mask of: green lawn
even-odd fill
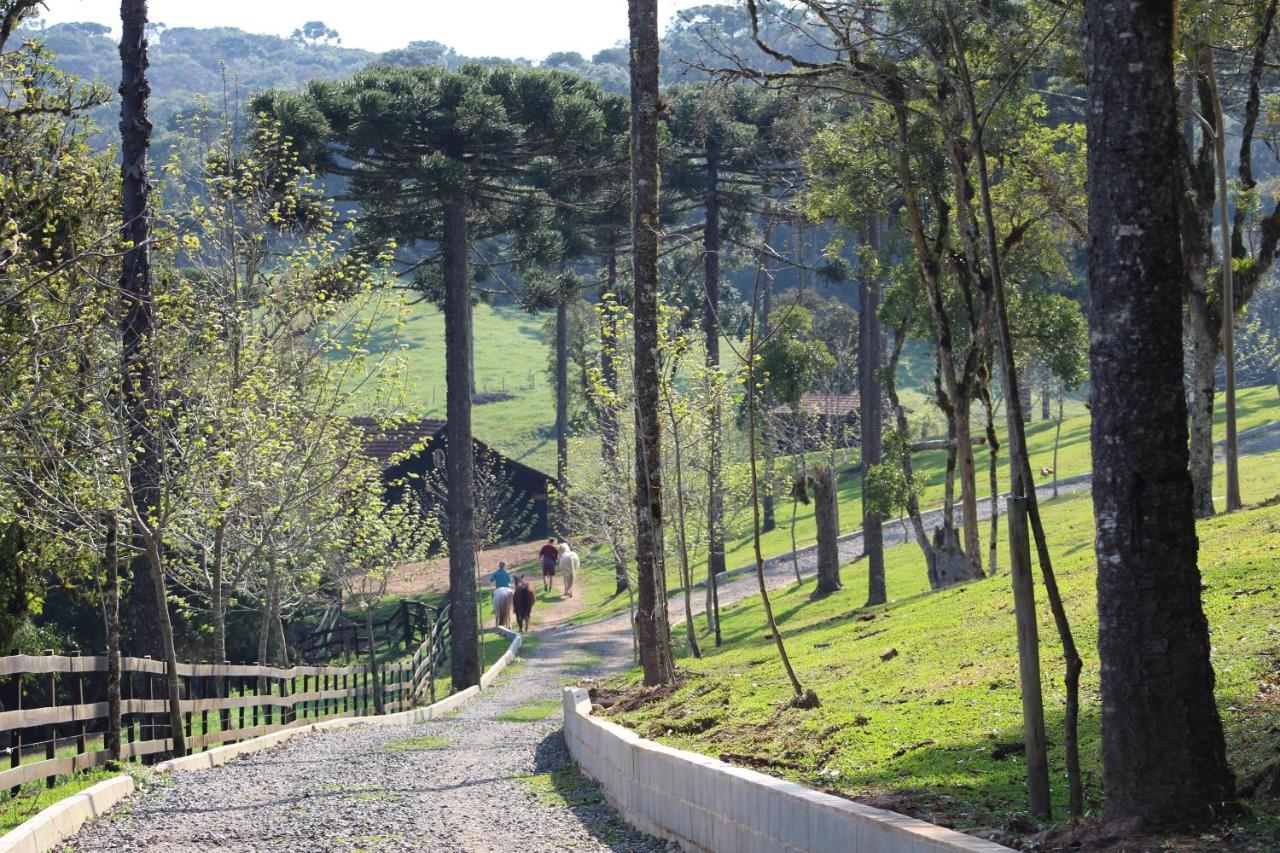
[[[996,758],[997,747],[1022,741],[1014,619],[1007,573],[930,595],[919,550],[911,544],[890,549],[886,558],[890,604],[864,610],[865,578],[861,562],[843,567],[844,592],[811,602],[812,581],[776,592],[772,603],[801,681],[819,692],[823,707],[808,712],[784,707],[790,689],[766,630],[758,598],[723,611],[724,647],[705,647],[703,660],[680,659],[682,685],[673,693],[619,719],[647,736],[713,756],[728,752],[770,759],[777,772],[807,784],[858,797],[888,796],[890,805],[965,828],[1000,826],[1026,809],[1024,770],[1016,750]],[[1270,698],[1279,644],[1280,594],[1274,583],[1280,544],[1280,454],[1248,458],[1242,468],[1242,489],[1252,509],[1203,521],[1199,526],[1205,607],[1212,628],[1214,664],[1231,759],[1242,779],[1280,749],[1280,707]],[[1099,735],[1092,507],[1087,493],[1046,503],[1044,516],[1063,594],[1085,665],[1082,689],[1081,743],[1088,802],[1095,809],[1100,795]],[[1055,813],[1063,816],[1066,805],[1062,743],[1062,654],[1041,587],[1037,592]],[[1273,832],[1280,819],[1271,804],[1254,804],[1262,816],[1246,831]],[[613,682],[625,689],[639,677],[633,672]]]

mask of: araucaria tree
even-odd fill
[[[1215,701],[1208,628],[1202,606],[1187,446],[1186,404],[1182,391],[1183,358],[1180,287],[1184,273],[1177,218],[1181,182],[1171,153],[1180,145],[1173,68],[1177,8],[1171,3],[1128,5],[1091,0],[1085,3],[1088,139],[1091,327],[1093,498],[1097,527],[1099,642],[1102,702],[1102,754],[1107,818],[1160,825],[1205,816],[1234,798],[1234,780],[1225,756],[1223,729]]]
[[[631,59],[631,125],[633,273],[634,277],[634,366],[636,442],[636,543],[638,610],[636,617],[640,658],[646,685],[668,684],[674,677],[667,614],[664,554],[661,457],[661,424],[659,408],[660,371],[658,345],[659,165],[659,52],[657,0],[628,0]]]
[[[453,684],[460,689],[479,683],[475,582],[474,467],[472,456],[471,251],[484,241],[511,236],[530,228],[543,228],[554,201],[549,191],[563,187],[566,173],[585,151],[598,152],[607,124],[601,104],[607,96],[594,84],[564,73],[470,64],[456,73],[437,67],[375,66],[342,83],[313,83],[302,97],[271,93],[258,99],[256,108],[276,114],[309,160],[321,170],[347,178],[347,197],[360,202],[361,233],[371,242],[395,240],[414,271],[414,285],[443,303],[446,334],[448,529],[452,615],[451,663]]]

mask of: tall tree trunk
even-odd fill
[[[226,525],[224,520],[215,527],[213,547],[214,551],[211,566],[210,590],[211,594],[211,605],[214,633],[214,660],[218,663],[227,663],[226,642],[226,603],[224,595],[225,543]]]
[[[682,595],[685,614],[686,639],[690,653],[695,658],[701,658],[702,654],[698,643],[691,602],[692,592],[692,573],[689,556],[687,523],[685,507],[686,501],[683,479],[682,443],[677,416],[671,396],[667,396],[668,417],[671,423],[676,511],[676,529],[679,548]],[[709,590],[715,581],[713,575],[708,583]]]
[[[275,588],[272,603],[272,624],[277,644],[277,664],[282,667],[289,667],[290,663],[287,641],[283,625],[280,582],[278,575],[275,581]]]
[[[612,398],[600,407],[601,452],[605,470],[611,475],[618,470],[619,443],[621,432],[617,408],[612,403],[619,390],[616,360],[616,349],[618,342],[617,316],[612,312],[604,310],[601,314],[600,336],[601,340],[600,353],[602,378]],[[606,269],[606,292],[612,294],[616,300],[617,262],[616,242],[612,242],[607,258]],[[613,549],[615,568],[615,594],[619,594],[631,587],[626,563],[621,558],[617,549]]]
[[[152,126],[148,118],[149,85],[146,74],[148,63],[146,35],[147,7],[145,0],[123,0],[121,5],[122,35],[119,50],[122,68],[120,122],[122,163],[122,237],[127,247],[122,262],[121,297],[123,307],[121,365],[125,425],[131,450],[129,477],[137,511],[148,523],[159,508],[160,440],[151,422],[158,405],[153,347],[155,326],[154,303],[150,273],[148,153]],[[167,608],[166,602],[154,600],[156,569],[151,563],[140,532],[135,524],[135,556],[132,563],[133,582],[126,594],[124,616],[126,621],[125,644],[130,654],[163,656],[163,642],[156,613]]]
[[[757,351],[756,333],[757,329],[758,292],[752,299],[752,314],[746,358],[748,423],[748,430],[751,495],[753,518],[753,546],[758,587],[767,623],[779,657],[794,692],[792,706],[812,708],[820,705],[819,696],[811,689],[805,691],[792,665],[774,615],[765,579],[761,540],[761,518],[757,461],[757,403],[759,396],[755,371]]]
[[[1031,423],[1033,419],[1033,402],[1032,391],[1033,387],[1032,378],[1032,369],[1029,359],[1021,368],[1018,385],[1020,406],[1022,413],[1022,423]]]
[[[104,596],[104,617],[107,646],[108,669],[107,676],[108,726],[104,741],[104,746],[110,760],[118,762],[121,758],[121,677],[120,632],[119,558],[118,543],[118,521],[115,512],[109,512],[104,515],[105,545],[103,559],[105,577]]]
[[[1097,529],[1099,648],[1101,670],[1104,815],[1109,819],[1161,824],[1202,816],[1234,798],[1234,777],[1226,759],[1222,726],[1215,701],[1208,629],[1202,606],[1187,446],[1186,405],[1182,390],[1181,284],[1183,273],[1177,216],[1181,183],[1168,153],[1178,144],[1173,70],[1174,4],[1117,5],[1106,0],[1086,0],[1087,143],[1090,254],[1093,498]]]
[[[555,424],[556,446],[556,472],[558,489],[564,490],[567,485],[567,452],[568,386],[568,334],[567,303],[563,295],[556,306],[555,347]]]
[[[841,588],[838,540],[839,531],[835,468],[828,464],[816,465],[812,478],[814,497],[814,510],[817,529],[817,581],[814,596],[838,592]]]
[[[479,626],[476,611],[474,483],[471,380],[471,288],[467,266],[468,239],[466,198],[460,190],[445,203],[442,234],[447,394],[446,458],[448,538],[451,618],[450,647],[451,681],[456,691],[480,684],[481,664],[478,655]]]
[[[973,400],[967,395],[959,394],[955,397],[959,403],[953,409],[955,428],[957,471],[961,493],[961,516],[965,557],[965,572],[967,579],[983,578],[979,516],[977,506],[976,466],[973,451],[970,407]]]
[[[180,757],[186,755],[186,747],[181,706],[180,683],[174,631],[167,604],[159,608],[158,619],[162,640],[163,657],[166,667],[167,700],[174,756]],[[146,545],[149,552],[153,570],[151,574],[157,601],[167,602],[167,592],[163,568],[161,542],[156,536],[148,536]]]
[[[937,577],[936,557],[926,532],[915,486],[914,466],[909,445],[904,448],[900,462],[905,480],[908,486],[908,495],[906,509],[914,536],[926,560],[927,578]],[[885,391],[895,418],[897,432],[907,441],[910,436],[910,428],[905,409],[902,405],[897,392],[896,381],[897,370],[910,321],[906,319],[896,331],[884,377]]]
[[[707,184],[705,191],[705,220],[703,232],[705,296],[703,310],[703,330],[706,353],[706,367],[710,378],[720,373],[720,214],[718,152],[715,144],[709,144],[706,153]],[[708,572],[710,576],[725,571],[724,512],[722,465],[723,444],[721,399],[717,384],[709,414],[709,442],[707,464],[707,488]]]
[[[1232,244],[1232,230],[1229,224],[1229,205],[1227,166],[1225,144],[1226,132],[1211,45],[1204,45],[1200,52],[1205,68],[1205,77],[1212,97],[1215,131],[1214,135],[1221,245],[1220,254],[1220,272],[1222,284],[1221,338],[1225,370],[1225,430],[1226,508],[1229,513],[1242,508],[1239,485],[1234,345],[1235,291]]]
[[[1051,417],[1052,384],[1052,374],[1049,365],[1045,362],[1041,362],[1039,372],[1039,383],[1041,395],[1041,421],[1049,421]]]
[[[374,631],[373,610],[371,605],[365,607],[365,626],[369,647],[367,664],[369,668],[374,709],[375,714],[380,715],[384,714],[384,692],[382,688],[381,675],[377,652],[377,645]]]
[[[868,490],[868,473],[871,467],[882,463],[882,432],[883,412],[880,374],[883,364],[883,333],[878,312],[881,298],[882,284],[878,275],[874,275],[869,265],[865,265],[859,276],[860,301],[858,377],[859,381],[862,470],[863,549],[868,561],[868,606],[882,604],[887,600],[884,557],[883,520],[880,514],[874,511]],[[882,216],[874,216],[868,227],[868,242],[876,252],[884,248],[886,223]]]
[[[632,214],[634,293],[637,555],[638,600],[636,618],[640,658],[645,685],[668,684],[671,680],[669,631],[664,606],[665,593],[662,530],[661,431],[658,413],[659,367],[657,316],[658,312],[659,185],[658,119],[660,111],[657,0],[629,0],[629,11],[632,130],[631,148],[633,208]]]
[[[763,448],[765,478],[762,499],[762,532],[768,532],[776,529],[775,490],[776,475],[775,468],[775,459],[777,451],[776,437],[770,427],[770,414],[773,401],[771,393],[766,388],[764,403],[765,412],[761,420],[761,437]],[[770,249],[763,262],[765,278],[761,306],[761,329],[766,338],[771,332],[771,317],[774,275],[771,250],[772,219],[768,218],[765,224],[764,245]]]

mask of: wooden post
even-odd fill
[[[230,690],[231,684],[230,677],[224,673],[228,662],[224,660],[219,663],[223,670],[223,674],[217,678],[217,690],[219,698],[225,701],[230,698]],[[226,732],[231,730],[231,711],[229,707],[224,707],[219,710],[219,726],[221,731]],[[223,741],[224,744],[230,741]]]
[[[56,758],[57,724],[50,724],[46,729],[45,756],[48,761]],[[50,672],[48,676],[49,698],[49,708],[57,708],[56,684],[57,678],[56,672]],[[56,776],[50,775],[45,780],[47,788],[52,789],[56,784]],[[51,648],[46,653],[51,656],[55,653]]]
[[[22,736],[23,728],[15,729],[10,758],[10,766],[14,768],[20,766],[23,740]],[[16,705],[15,710],[22,712],[22,694],[23,682],[21,676],[14,675],[15,685]],[[17,785],[10,789],[11,796],[16,798],[20,794],[21,786]]]
[[[260,724],[260,705],[256,700],[252,707],[252,727],[257,728]],[[255,698],[260,695],[259,686],[259,678],[255,676],[252,680],[252,694]]]
[[[402,598],[399,603],[403,638],[406,654],[412,650],[413,636],[413,624],[411,618],[407,600]]]
[[[217,697],[216,682],[212,681],[211,676],[207,675],[200,676],[200,688],[201,698]],[[209,727],[209,715],[207,706],[200,711],[201,729],[201,736],[207,738],[210,732]],[[209,748],[209,744],[206,740],[203,749],[207,751]],[[215,689],[209,690],[211,682]]]
[[[84,705],[84,680],[83,668],[77,668],[75,664],[80,658],[79,650],[72,652],[72,671],[76,679],[76,703],[78,707]],[[80,719],[77,736],[77,754],[82,755],[87,751],[87,730],[85,720]],[[79,717],[79,707],[74,716]]]
[[[1039,652],[1039,644],[1027,520],[1027,502],[1025,497],[1010,497],[1008,504],[1008,528],[1011,557],[1012,581],[1019,652],[1019,669],[1022,701],[1026,767],[1030,813],[1041,820],[1051,819],[1051,811]]]

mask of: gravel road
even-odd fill
[[[298,737],[277,748],[241,758],[222,767],[164,777],[85,829],[61,849],[68,851],[189,851],[193,850],[296,851],[659,851],[678,849],[626,827],[590,784],[569,768],[571,764],[561,731],[559,704],[561,685],[587,674],[614,672],[630,664],[631,649],[624,621],[544,633],[537,647],[503,675],[496,686],[449,718],[407,727],[366,726]],[[519,723],[498,718],[514,709],[545,717]]]

